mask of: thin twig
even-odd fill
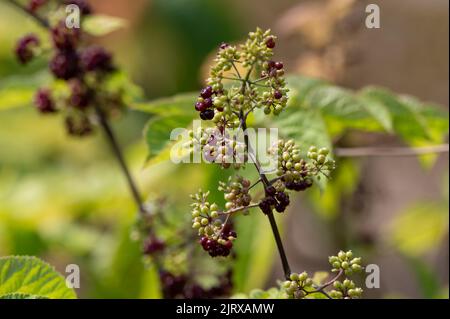
[[[49,28],[50,26],[47,20],[30,11],[25,7],[16,1],[14,0],[8,0],[8,2],[28,15],[34,19],[45,28]]]
[[[410,147],[366,147],[344,148],[336,148],[335,151],[336,156],[341,157],[401,157],[423,155],[427,154],[448,153],[449,151],[449,144],[443,144],[439,145],[408,148]]]
[[[120,147],[111,127],[104,113],[99,106],[95,106],[96,113],[98,117],[100,124],[104,131],[108,141],[115,156],[125,176],[130,190],[132,194],[134,200],[139,209],[141,214],[147,213],[146,212],[141,196],[133,179],[127,165]]]

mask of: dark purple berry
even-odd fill
[[[69,51],[67,52],[59,52],[51,59],[50,64],[50,69],[55,76],[55,77],[66,80],[76,77],[79,73],[79,60],[78,55],[74,52]]]
[[[151,238],[145,243],[144,248],[144,253],[148,255],[151,255],[161,251],[164,250],[165,246],[165,242],[160,239],[159,239],[155,237]]]
[[[111,54],[107,52],[104,48],[97,46],[92,46],[85,49],[81,54],[81,64],[84,70],[89,71],[104,71],[108,72],[113,70],[112,62],[112,58]]]
[[[282,205],[284,204],[279,203],[275,205],[275,208],[278,213],[281,213],[285,211],[286,207],[287,206]]]
[[[276,99],[280,99],[284,96],[283,95],[280,91],[275,91],[274,94],[274,98]]]
[[[205,103],[206,108],[209,108],[213,106],[213,102],[211,98],[206,98],[204,101],[204,105]]]
[[[91,7],[88,2],[89,1],[83,0],[65,0],[64,3],[64,4],[68,5],[72,4],[76,5],[80,8],[80,12],[85,15],[88,15],[92,13],[92,11]]]
[[[70,83],[71,89],[70,101],[70,105],[71,105],[77,108],[83,109],[87,107],[90,103],[92,98],[92,95],[88,88],[87,88],[80,80],[76,79]]]
[[[265,41],[267,47],[272,49],[274,48],[276,44],[275,45],[275,41],[273,37],[271,37],[267,39],[266,42]]]
[[[207,86],[207,87],[201,90],[200,96],[205,99],[211,97],[213,93],[212,87],[211,86]]]
[[[36,93],[35,97],[34,102],[36,106],[41,113],[52,113],[56,112],[56,110],[55,105],[50,92],[48,89],[39,89]]]
[[[19,40],[16,45],[15,52],[17,57],[20,62],[20,63],[25,64],[32,60],[33,56],[34,58],[33,48],[39,46],[40,42],[36,35],[32,34],[28,34],[20,39]]]
[[[80,29],[74,28],[67,28],[65,21],[60,21],[55,27],[51,29],[51,33],[53,45],[58,49],[64,51],[71,51],[75,50],[79,42],[80,38]]]
[[[267,187],[266,191],[267,195],[272,196],[274,196],[276,194],[276,190],[274,186],[270,186],[268,187]]]
[[[279,70],[283,69],[284,66],[282,62],[276,62],[274,66],[277,70]]]
[[[200,113],[200,118],[203,120],[211,120],[213,119],[215,114],[214,115],[214,110],[210,109],[207,109],[205,110]]]
[[[271,60],[269,61],[268,62],[268,70],[270,70],[274,68],[275,68],[275,66],[276,62]]]
[[[204,102],[202,101],[198,101],[195,105],[195,107],[196,111],[201,112],[205,111],[207,107],[206,106]]]

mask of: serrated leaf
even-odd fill
[[[146,140],[149,150],[149,155],[147,159],[149,160],[156,156],[164,150],[169,146],[173,144],[173,141],[170,140],[170,136],[173,129],[182,128],[186,128],[190,124],[193,119],[191,115],[179,114],[175,115],[160,117],[156,117],[150,120],[147,125],[145,131],[145,136]]]
[[[57,299],[75,299],[76,295],[73,289],[67,287],[65,278],[57,272],[53,267],[41,260],[35,257],[21,256],[14,256],[10,257],[4,257],[0,258],[0,295],[23,294],[32,295],[46,298]]]
[[[127,24],[126,20],[122,19],[122,18],[105,15],[92,15],[84,18],[83,25],[83,30],[88,33],[95,36],[103,36],[120,29],[126,26]]]

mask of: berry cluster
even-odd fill
[[[290,275],[288,280],[284,281],[281,286],[288,298],[293,299],[314,298],[314,295],[321,294],[329,298],[340,299],[352,299],[361,297],[363,290],[357,287],[353,281],[345,277],[342,282],[338,280],[345,275],[347,276],[362,269],[360,265],[361,261],[361,258],[353,258],[353,255],[351,251],[346,252],[340,251],[337,256],[332,256],[328,258],[333,267],[332,272],[339,272],[336,276],[329,281],[320,285],[314,282],[313,279],[309,278],[306,272],[300,274],[294,273]],[[345,266],[345,271],[341,264],[345,262],[349,264],[349,266]],[[351,268],[351,272],[347,270]],[[326,290],[331,289],[328,292]]]
[[[199,128],[195,133],[191,131],[190,133],[191,139],[187,146],[191,152],[195,152],[200,151],[205,162],[218,164],[225,169],[232,167],[239,170],[245,162],[247,157],[245,151],[245,143],[240,141],[240,139],[236,136],[230,136],[230,132],[226,130],[222,131],[216,128]]]
[[[340,251],[337,256],[333,256],[329,257],[329,262],[333,268],[332,271],[335,272],[344,271],[345,275],[350,276],[355,272],[359,272],[362,270],[361,263],[361,258],[357,257],[354,258],[352,251],[343,252],[345,251]]]
[[[232,230],[229,223],[224,223],[220,217],[217,204],[210,204],[207,199],[209,192],[204,193],[200,190],[197,194],[190,196],[195,201],[192,205],[193,228],[198,230],[198,235],[201,236],[200,241],[199,241],[204,250],[208,252],[212,257],[223,256],[229,256],[234,240],[237,237],[236,232]]]
[[[311,162],[306,162],[301,156],[301,152],[299,147],[293,140],[283,141],[285,140],[280,140],[268,152],[278,160],[278,167],[277,174],[285,184],[285,186],[288,190],[301,191],[305,190],[313,185],[313,177],[323,174],[325,176],[335,168],[335,164],[334,160],[326,158],[329,152],[325,147],[319,150],[314,146],[311,147],[307,155]]]
[[[284,66],[282,62],[271,61],[276,38],[270,34],[270,30],[264,31],[258,28],[255,32],[251,32],[247,41],[242,45],[240,50],[235,46],[222,43],[210,71],[210,76],[207,80],[207,86],[201,90],[200,96],[195,105],[195,109],[200,112],[201,120],[213,120],[219,128],[235,128],[240,126],[239,114],[244,114],[258,108],[263,108],[267,115],[273,111],[276,116],[286,107],[288,90],[284,78]],[[232,80],[240,85],[224,85],[224,80]],[[246,69],[247,74],[244,76],[240,74],[238,66]]]
[[[243,207],[245,207],[250,205],[252,198],[249,192],[249,188],[251,185],[250,180],[244,178],[241,176],[237,175],[233,177],[230,177],[227,183],[219,182],[219,191],[222,191],[224,193],[224,197],[226,201],[225,207],[227,211]],[[243,210],[244,214],[248,212],[247,210]]]
[[[342,282],[336,280],[333,284],[334,289],[330,292],[330,296],[335,299],[357,299],[361,297],[363,292],[362,288],[357,287],[353,281],[348,279],[346,279]]]
[[[83,136],[87,135],[93,131],[92,110],[95,106],[101,108],[104,114],[108,114],[114,108],[120,108],[124,105],[118,93],[106,89],[104,84],[113,73],[114,69],[112,55],[100,46],[84,46],[84,34],[81,29],[67,27],[64,18],[57,21],[48,28],[51,40],[52,52],[49,63],[49,69],[55,78],[63,82],[55,82],[55,88],[42,88],[38,90],[34,99],[37,109],[42,113],[48,113],[63,112],[67,131],[70,135]],[[19,62],[27,65],[34,57],[45,51],[40,49],[41,42],[36,35],[30,34],[20,39],[17,43],[15,51]],[[92,11],[89,3],[85,0],[66,0],[59,3],[58,10],[63,11],[64,5],[73,4],[78,5],[83,16],[89,15]],[[30,13],[37,16],[45,7],[51,7],[47,1],[41,0],[31,0],[27,7]],[[64,89],[60,84],[64,83]]]
[[[220,280],[218,284],[209,288],[205,288],[198,284],[190,282],[189,278],[185,275],[176,275],[167,271],[163,270],[160,273],[160,279],[164,298],[171,299],[179,298],[194,299],[209,299],[227,296],[231,293],[232,287],[232,272],[228,271]]]
[[[279,213],[283,213],[290,204],[290,198],[288,194],[284,190],[284,188],[281,184],[278,188],[274,186],[270,186],[266,188],[266,197],[259,202],[259,207],[264,214],[269,214],[275,209]]]
[[[288,281],[287,279],[282,285],[289,299],[302,299],[312,291],[313,291],[313,279],[309,278],[307,272],[300,273],[302,274],[292,273]]]

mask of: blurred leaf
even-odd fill
[[[235,291],[247,293],[253,289],[263,286],[269,275],[273,264],[269,262],[273,260],[275,247],[273,237],[268,220],[258,210],[254,210],[250,215],[240,218],[237,222],[237,231],[240,240],[236,241],[235,250],[238,257],[234,266],[234,287]],[[281,220],[282,216],[277,216],[278,225],[281,226]]]
[[[67,287],[65,278],[57,272],[50,265],[35,257],[19,256],[5,257],[0,258],[0,295],[11,294],[25,294],[58,299],[71,299],[76,298],[75,292],[71,289]]]
[[[0,80],[0,110],[30,105],[32,102],[32,98],[36,90],[42,85],[48,84],[50,80],[50,75],[46,72],[39,72],[33,75],[19,76],[11,76],[7,78]]]
[[[440,292],[439,278],[437,277],[437,273],[428,265],[419,258],[408,258],[407,260],[415,275],[421,291],[424,298],[431,299],[437,298]]]
[[[330,275],[329,272],[323,271],[318,271],[316,272],[315,272],[312,278],[314,284],[321,286],[329,276]]]
[[[429,202],[431,203],[420,203],[408,209],[394,218],[390,228],[389,237],[390,242],[399,250],[406,255],[414,257],[419,256],[438,246],[448,232],[448,207],[442,204]]]
[[[353,161],[347,159],[345,160],[341,160],[337,162],[337,168],[333,173],[327,184],[327,190],[323,192],[316,188],[312,188],[307,194],[313,207],[315,212],[323,218],[329,220],[337,217],[340,210],[340,204],[341,200],[355,191],[360,175],[359,169]]]
[[[84,18],[83,25],[83,30],[88,33],[95,36],[103,36],[118,30],[126,26],[127,22],[123,19],[118,17],[114,17],[105,15],[92,15]]]

